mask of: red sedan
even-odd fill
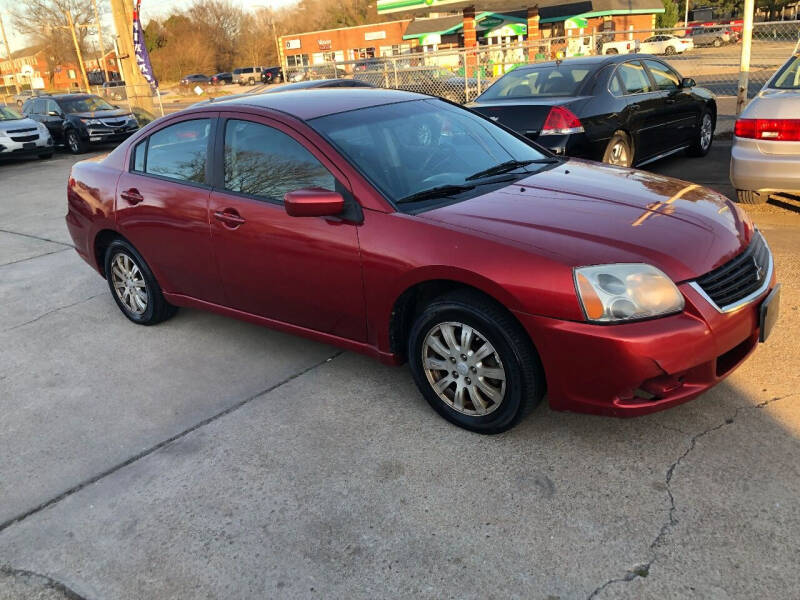
[[[416,383],[432,407],[451,422],[472,430],[491,434],[513,427],[546,393],[552,408],[621,416],[641,415],[689,400],[724,379],[768,335],[780,305],[770,249],[745,213],[724,197],[702,187],[648,173],[553,156],[532,142],[470,111],[438,99],[406,92],[371,89],[325,89],[243,97],[201,106],[152,122],[105,157],[75,164],[69,183],[67,223],[78,253],[105,278],[122,313],[136,324],[151,325],[171,317],[179,306],[202,308],[369,354],[389,363],[409,362]]]

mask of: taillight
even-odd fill
[[[737,137],[773,141],[800,141],[800,119],[738,119],[735,124],[734,135]]]
[[[566,108],[561,106],[552,106],[547,116],[540,135],[564,135],[584,132],[584,129],[579,118],[573,112]]]

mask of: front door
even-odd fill
[[[117,185],[116,214],[120,230],[138,250],[153,270],[164,291],[216,303],[223,303],[223,290],[212,253],[208,217],[208,205],[210,190],[206,174],[206,165],[214,119],[207,116],[195,117],[171,123],[155,131],[132,149],[132,159],[128,169],[121,176]]]
[[[218,182],[210,197],[210,209],[212,242],[225,290],[227,305],[246,312],[310,329],[358,341],[366,340],[366,326],[357,223],[340,218],[292,217],[285,212],[282,199],[287,191],[316,187],[342,192],[349,202],[356,202],[348,193],[346,179],[321,152],[291,128],[270,119],[229,115],[219,130],[216,161],[221,165]]]
[[[690,144],[696,133],[699,117],[699,103],[694,100],[690,90],[681,88],[681,78],[676,72],[664,63],[654,60],[644,60],[656,88],[661,93],[663,100],[660,109],[661,116],[659,120],[669,138],[672,148],[683,146]]]

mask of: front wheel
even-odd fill
[[[699,127],[696,135],[691,145],[687,150],[688,156],[701,157],[707,155],[713,142],[713,136],[715,125],[712,114],[708,110],[704,110],[701,116]]]
[[[66,136],[66,145],[69,151],[73,154],[82,154],[85,150],[85,144],[80,138],[79,134],[74,130],[70,130]]]
[[[605,54],[608,55],[616,55],[620,52],[616,49],[614,48],[610,48],[606,50]]]
[[[633,162],[633,153],[628,136],[623,132],[617,131],[611,138],[604,153],[603,162],[613,165],[625,167],[630,167]]]
[[[110,244],[106,252],[104,266],[106,278],[113,297],[119,308],[127,318],[135,323],[143,325],[153,325],[172,317],[178,309],[167,303],[155,278],[145,261],[132,245],[125,240],[117,239]]]
[[[721,38],[715,38],[713,42],[713,46],[717,48],[721,46],[723,42]]]
[[[251,77],[251,78],[248,79],[248,85],[251,86],[255,85],[255,79]]]
[[[672,46],[668,46],[665,50],[665,54],[669,56],[672,55],[674,55],[676,52],[675,48]]]
[[[445,419],[463,428],[480,433],[491,434],[508,430],[519,422],[541,399],[545,390],[545,382],[539,358],[525,332],[506,310],[477,292],[458,291],[440,297],[427,306],[416,319],[409,335],[408,354],[411,370],[417,386],[430,405]]]

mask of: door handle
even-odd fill
[[[665,103],[668,104],[674,104],[676,101],[676,99],[674,98],[666,98]]]
[[[143,201],[144,199],[137,189],[131,188],[120,193],[120,197],[128,202],[133,205],[137,204]]]
[[[641,106],[637,104],[633,104],[629,106],[629,109],[632,111],[639,111],[641,108]]]
[[[234,209],[228,208],[221,211],[214,211],[213,216],[219,221],[220,221],[227,226],[232,228],[236,228],[245,223],[245,219],[240,216]]]

